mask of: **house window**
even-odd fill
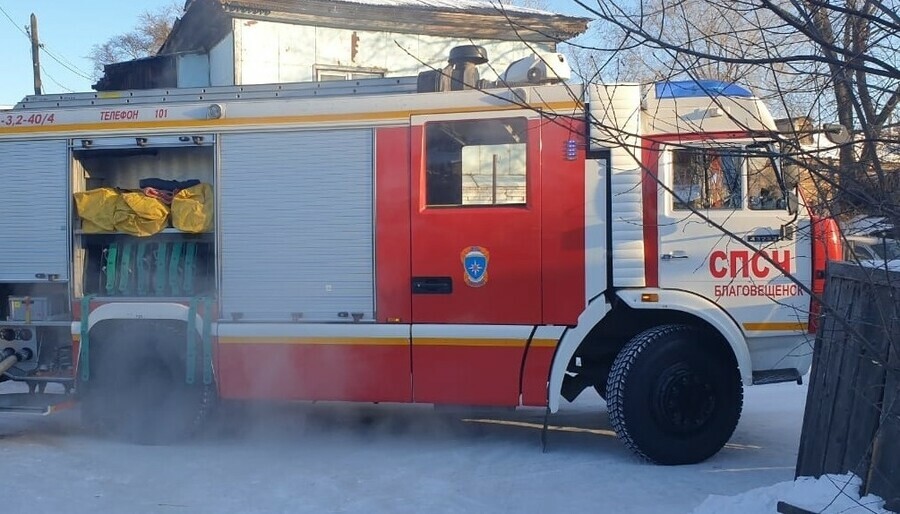
[[[674,210],[698,209],[740,209],[742,205],[742,180],[743,158],[738,149],[727,148],[690,148],[673,151],[674,184],[673,190],[675,194]]]
[[[384,78],[384,72],[379,70],[342,67],[315,66],[315,81],[338,81],[377,78]]]
[[[426,202],[428,206],[470,206],[525,205],[527,198],[527,122],[525,118],[507,118],[503,119],[433,122],[425,124],[426,172]]]

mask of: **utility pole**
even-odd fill
[[[32,46],[32,54],[35,95],[42,95],[42,85],[40,61],[40,53],[39,55],[40,45],[38,31],[38,23],[36,15],[32,12],[30,19],[30,35]]]

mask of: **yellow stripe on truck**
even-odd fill
[[[357,345],[380,346],[409,346],[409,339],[401,338],[365,338],[343,337],[219,337],[217,341],[221,344],[268,344],[291,345]]]
[[[291,345],[354,345],[377,346],[405,346],[410,344],[408,339],[400,338],[364,338],[342,337],[219,337],[218,342],[222,344],[268,344]],[[443,346],[466,347],[517,347],[524,348],[528,340],[520,339],[490,339],[468,338],[419,338],[414,341],[414,346]],[[531,342],[531,347],[555,348],[558,341],[551,339],[538,339]]]
[[[481,112],[504,111],[522,109],[518,104],[499,106],[456,107],[441,109],[423,109],[399,111],[364,113],[319,114],[305,115],[254,117],[214,120],[202,119],[108,123],[93,123],[49,125],[34,125],[0,128],[0,136],[10,134],[72,132],[92,132],[161,129],[181,129],[188,128],[200,130],[219,129],[231,127],[314,124],[333,123],[353,123],[402,121],[406,124],[411,116]],[[574,109],[578,107],[577,102],[567,101],[533,105],[532,107],[554,111]]]
[[[525,339],[488,339],[466,338],[444,338],[436,337],[434,338],[418,338],[414,340],[414,346],[455,346],[478,347],[519,347],[524,348],[527,342]]]
[[[766,323],[762,322],[756,323],[744,323],[743,326],[745,330],[750,331],[806,331],[808,327],[807,323],[791,322],[770,322]]]

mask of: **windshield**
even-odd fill
[[[672,151],[674,210],[699,209],[717,209],[784,210],[787,206],[786,195],[772,149],[765,145],[755,145],[744,148],[738,147],[691,147],[679,148]],[[746,175],[746,190],[744,184],[744,175]]]

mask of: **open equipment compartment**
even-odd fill
[[[115,230],[109,231],[85,230],[84,221],[73,207],[74,239],[73,255],[75,279],[73,287],[76,298],[87,295],[121,298],[185,298],[212,294],[215,289],[216,265],[216,251],[214,228],[202,233],[186,232],[173,227],[171,214],[161,230],[142,235]],[[208,184],[215,191],[216,159],[216,139],[214,135],[152,135],[86,138],[75,139],[70,142],[73,174],[73,193],[80,193],[109,187],[119,193],[139,193],[141,199],[156,197],[167,211],[173,193],[197,183]]]

